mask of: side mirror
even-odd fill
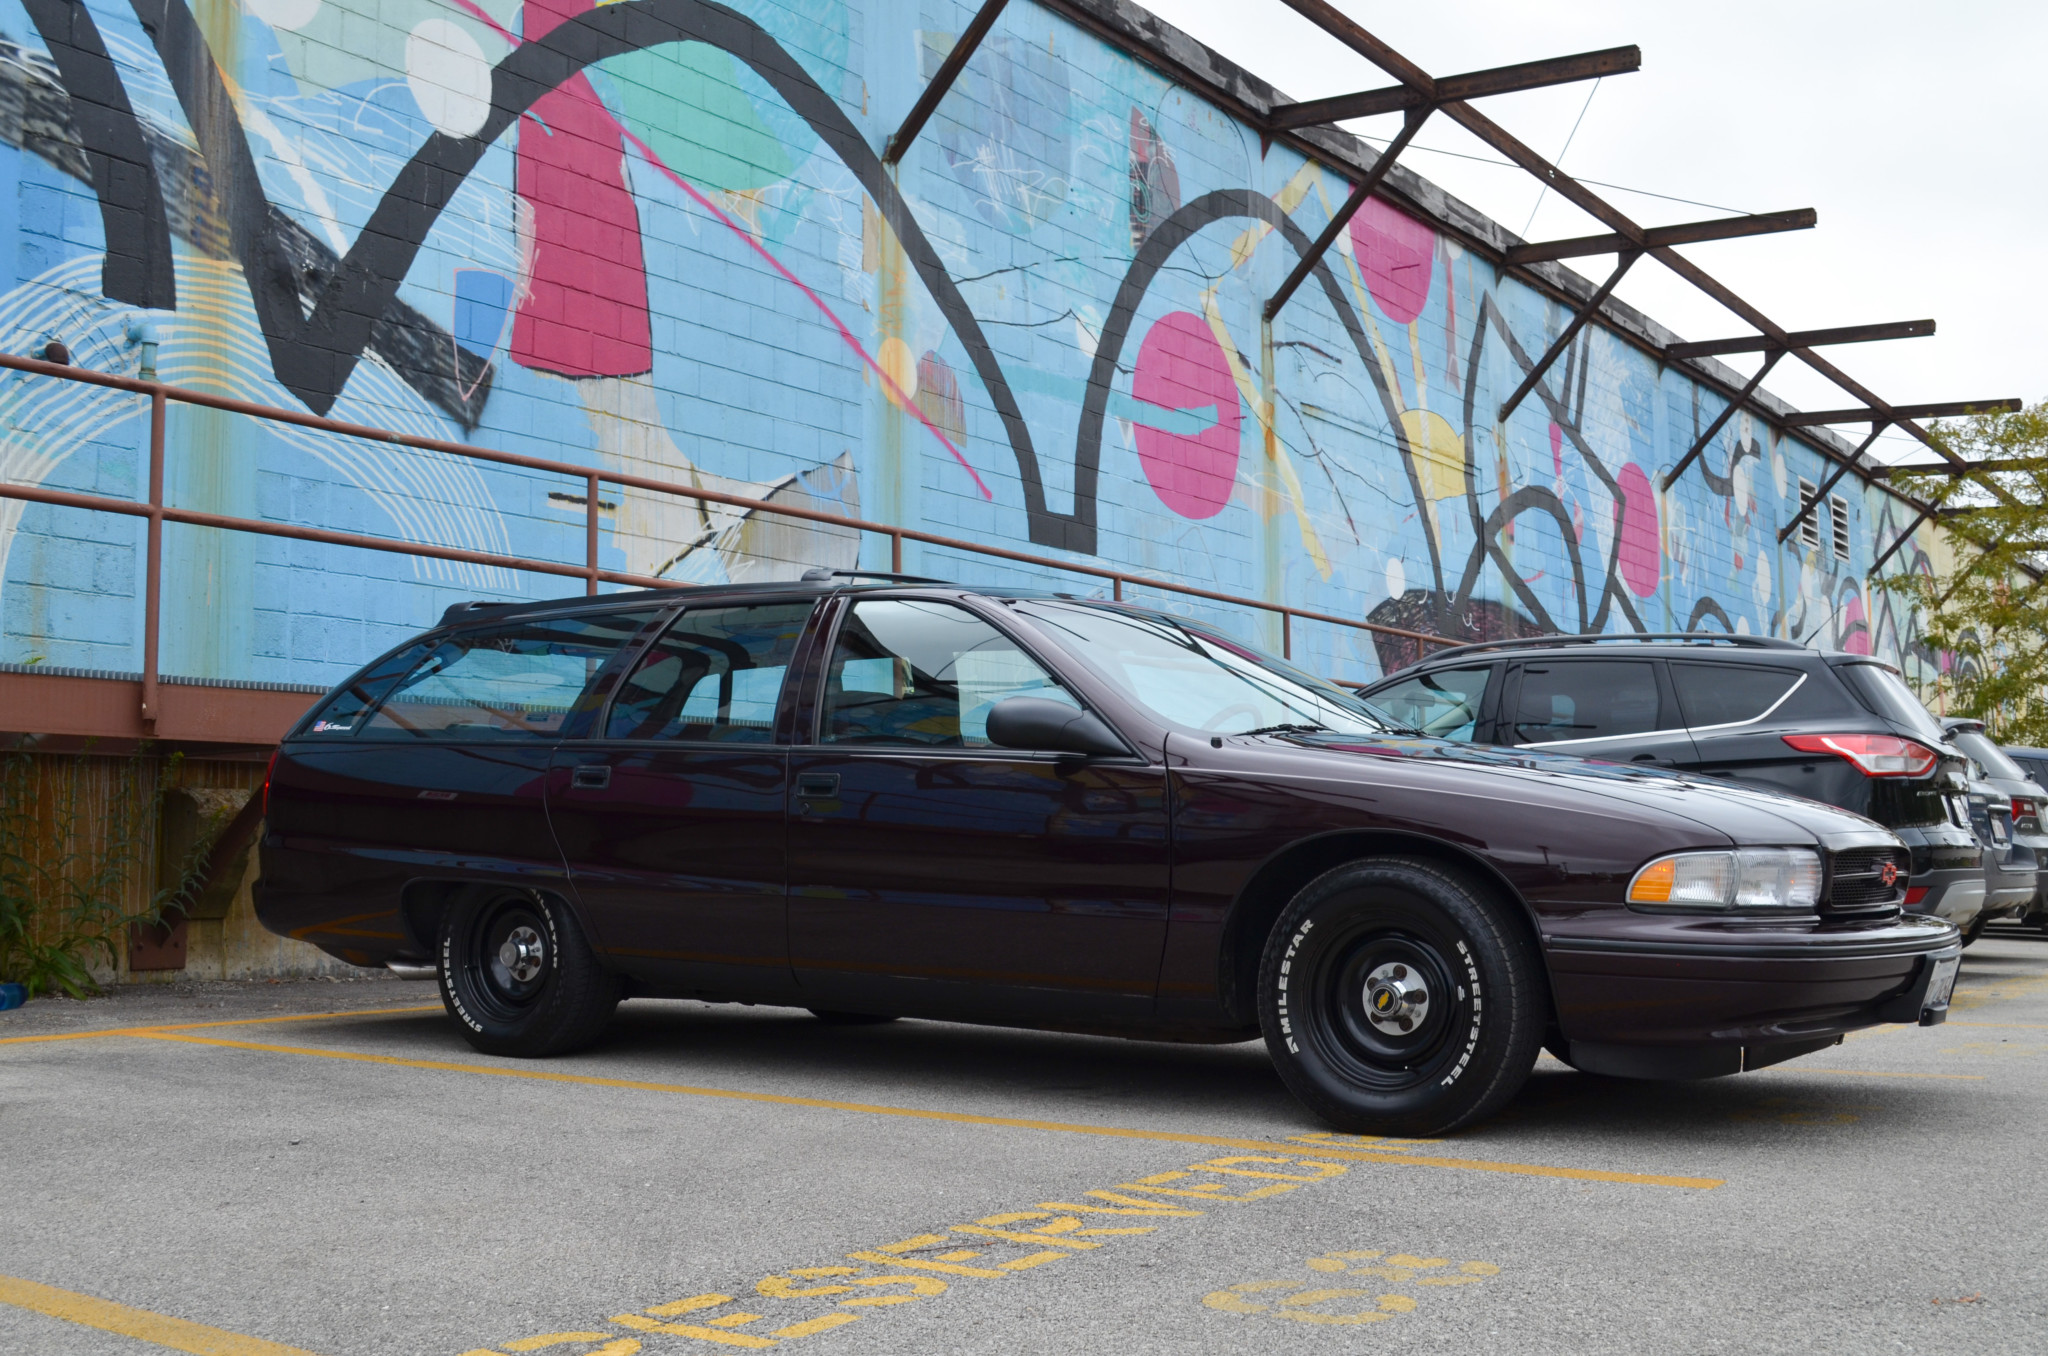
[[[1097,716],[1067,704],[1044,698],[1017,696],[1000,701],[988,712],[987,735],[992,742],[1005,748],[1096,756],[1122,756],[1131,752]]]

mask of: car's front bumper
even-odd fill
[[[1942,959],[1960,954],[1957,928],[1941,919],[1903,916],[1886,922],[1794,926],[1740,923],[1721,919],[1634,916],[1624,921],[1609,912],[1548,929],[1544,941],[1560,1027],[1575,1064],[1590,1071],[1637,1077],[1692,1078],[1739,1072],[1831,1045],[1848,1031],[1890,1022],[1939,1022],[1946,1014],[1946,999],[1930,1006],[1922,1001]]]

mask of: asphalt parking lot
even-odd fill
[[[56,1356],[173,1350],[218,1355],[637,1356],[737,1348],[844,1354],[953,1351],[1970,1352],[2041,1350],[2048,1334],[2048,1199],[2042,1165],[2048,1110],[2048,936],[1993,933],[1967,953],[1951,1022],[1937,1029],[1883,1027],[1821,1054],[1747,1076],[1680,1086],[1584,1077],[1546,1059],[1507,1115],[1449,1140],[1375,1141],[1324,1133],[1283,1092],[1260,1046],[1174,1046],[923,1022],[830,1028],[795,1010],[632,1001],[595,1051],[540,1064],[481,1058],[460,1041],[428,985],[383,981],[134,988],[94,1002],[40,1002],[0,1017],[0,1351]]]

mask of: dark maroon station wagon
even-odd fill
[[[1309,1108],[1340,1129],[1428,1134],[1484,1117],[1515,1094],[1542,1047],[1588,1073],[1675,1080],[1734,1073],[1822,1049],[1861,1026],[1942,1020],[1960,952],[1951,924],[1901,915],[1908,859],[1897,838],[1862,817],[1795,797],[1657,770],[1439,741],[1410,732],[1352,695],[1200,624],[1122,604],[866,576],[451,609],[440,627],[375,662],[315,706],[272,763],[257,902],[264,923],[357,964],[436,969],[447,1008],[477,1050],[527,1057],[567,1052],[594,1040],[623,996],[669,996],[801,1006],[832,1022],[918,1017],[1229,1042],[1263,1035],[1285,1081]]]

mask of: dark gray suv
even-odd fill
[[[1785,791],[1860,813],[1895,832],[1911,851],[1907,912],[1934,914],[1967,929],[1986,907],[1983,851],[1969,819],[1967,763],[1892,667],[1868,656],[1820,651],[1772,637],[1696,634],[1555,636],[1457,646],[1405,668],[1362,690],[1369,701],[1415,727],[1443,738],[1576,754],[1605,761],[1660,766]]]

